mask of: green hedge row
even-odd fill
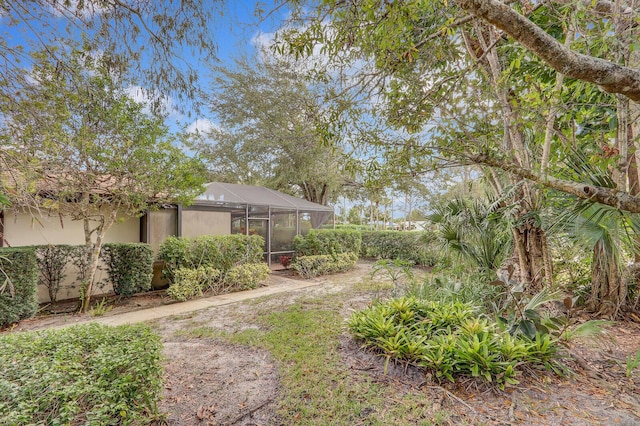
[[[153,274],[154,252],[152,248],[149,244],[141,243],[108,243],[103,245],[101,255],[107,266],[107,271],[115,293],[126,297],[130,297],[135,293],[147,291],[151,289]]]
[[[362,241],[361,233],[356,230],[340,229],[311,229],[305,236],[299,235],[294,238],[293,247],[296,256],[304,256],[331,255],[350,252],[357,254],[360,252]]]
[[[33,247],[0,249],[0,326],[13,323],[25,318],[34,316],[38,306],[37,294],[38,270],[35,251]],[[5,368],[4,364],[0,364]]]
[[[112,327],[90,324],[63,329],[38,332],[14,333],[0,336],[0,425],[117,425],[148,424],[158,418],[157,400],[162,396],[161,339],[146,325]]]
[[[210,290],[212,294],[219,294],[256,288],[262,282],[269,278],[270,270],[269,266],[265,263],[244,263],[231,268],[223,278],[219,270],[211,266],[200,266],[196,268],[178,268],[174,273],[174,279],[171,283],[166,293],[175,300],[182,301],[202,296],[205,291]]]
[[[164,261],[164,267],[163,272],[170,282],[174,281],[176,271],[181,268],[195,269],[205,266],[209,266],[219,270],[223,278],[234,266],[247,263],[257,263],[262,261],[264,241],[262,237],[255,235],[249,236],[237,234],[229,235],[203,236],[195,238],[170,237],[161,245],[158,256],[160,260]]]
[[[374,231],[362,232],[362,243],[360,252],[360,256],[364,258],[387,259],[399,259],[411,261],[415,264],[426,266],[432,266],[436,264],[437,260],[434,250],[430,249],[430,245],[429,236],[423,232]]]
[[[312,278],[327,274],[342,272],[353,269],[358,259],[357,255],[351,252],[332,255],[324,255],[298,256],[292,261],[291,268],[304,278]]]

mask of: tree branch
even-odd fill
[[[521,167],[509,162],[491,157],[486,154],[476,154],[469,157],[472,162],[477,164],[481,164],[500,169],[516,176],[568,194],[574,195],[578,198],[588,200],[610,206],[615,208],[633,213],[640,213],[640,197],[632,196],[628,193],[611,188],[600,187],[585,183],[574,182],[550,176],[541,176],[530,170]]]
[[[578,53],[566,47],[531,21],[501,1],[497,0],[458,0],[457,4],[466,11],[502,30],[537,56],[554,69],[568,77],[596,84],[609,93],[617,93],[622,94],[634,101],[640,102],[640,71],[605,60]]]

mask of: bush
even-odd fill
[[[377,303],[352,315],[347,324],[356,338],[363,340],[365,345],[384,354],[389,358],[410,362],[433,371],[436,377],[453,381],[458,376],[471,376],[503,386],[518,383],[516,377],[520,368],[527,365],[542,365],[558,372],[557,346],[550,336],[537,334],[533,340],[511,335],[496,323],[478,315],[473,305],[459,302],[444,303],[406,297]]]
[[[153,270],[154,254],[153,250],[149,244],[141,243],[107,243],[102,246],[101,256],[106,264],[109,278],[113,286],[114,292],[125,297],[130,297],[135,293],[147,291],[151,289],[151,283],[153,276]]]
[[[399,259],[413,262],[415,264],[426,266],[435,266],[437,258],[433,250],[430,249],[430,243],[428,235],[422,232],[375,231],[362,232],[362,244],[360,252],[360,256],[365,258],[386,259]]]
[[[206,288],[213,288],[215,284],[220,276],[220,271],[210,266],[201,266],[197,268],[180,268],[175,271],[174,275],[174,279],[167,290],[167,295],[178,301],[185,301],[195,297],[202,296]]]
[[[35,247],[36,256],[39,272],[38,284],[46,287],[51,302],[56,302],[58,293],[61,285],[66,277],[66,269],[72,258],[72,254],[75,249],[75,246],[65,245],[40,245]]]
[[[51,425],[78,424],[90,425],[147,424],[158,415],[156,401],[161,397],[162,385],[161,348],[160,338],[144,325],[112,327],[90,324],[63,329],[11,334],[0,336],[0,364],[2,368],[0,379],[0,418],[3,425],[14,425],[47,424]]]
[[[34,248],[0,248],[0,326],[10,324],[35,315],[38,305],[37,295],[38,273],[37,259]]]
[[[201,266],[210,266],[220,271],[223,276],[232,268],[237,265],[247,263],[257,263],[262,260],[264,239],[256,235],[249,236],[238,234],[230,235],[204,236],[193,239],[178,237],[170,237],[161,245],[158,257],[165,262],[163,272],[171,283],[174,279],[174,272],[180,268],[196,269]]]
[[[351,252],[357,255],[360,251],[362,240],[360,232],[355,230],[312,229],[304,236],[299,235],[294,238],[293,247],[296,256],[332,255]]]
[[[258,284],[264,281],[269,277],[270,269],[268,265],[264,263],[245,263],[247,264],[242,264],[230,269],[225,278],[225,284],[229,285],[231,289],[242,290],[257,288]]]
[[[352,269],[355,265],[358,258],[356,254],[350,252],[333,255],[297,256],[291,264],[291,268],[304,278],[313,278],[322,275],[346,271]]]

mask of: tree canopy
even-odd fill
[[[91,287],[104,235],[120,216],[130,217],[139,215],[154,204],[170,202],[188,202],[201,193],[204,180],[204,167],[198,159],[187,157],[160,118],[144,112],[143,106],[131,99],[118,83],[117,75],[105,55],[95,59],[81,50],[65,54],[65,63],[71,66],[60,69],[46,52],[34,55],[35,65],[28,81],[9,103],[0,97],[3,128],[0,132],[5,163],[13,166],[10,175],[13,179],[3,181],[14,208],[24,207],[25,192],[32,197],[26,205],[31,207],[33,200],[38,207],[58,212],[61,216],[83,221],[90,268],[85,285],[83,308],[88,309]]]
[[[339,141],[331,146],[323,144],[321,129],[326,113],[320,101],[322,96],[318,89],[311,85],[295,64],[267,57],[263,59],[239,59],[230,67],[214,67],[215,76],[210,97],[210,108],[220,126],[211,130],[199,146],[199,151],[208,159],[214,180],[248,184],[258,184],[302,196],[307,200],[325,205],[336,198],[348,180],[348,174],[345,170],[345,155]]]

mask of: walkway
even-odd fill
[[[268,286],[250,290],[214,296],[150,308],[102,317],[91,317],[76,322],[50,327],[58,329],[80,324],[95,323],[112,326],[138,323],[191,312],[218,306],[226,305],[252,299],[321,285],[324,281],[316,280],[304,281],[290,278],[272,277],[271,281]]]

